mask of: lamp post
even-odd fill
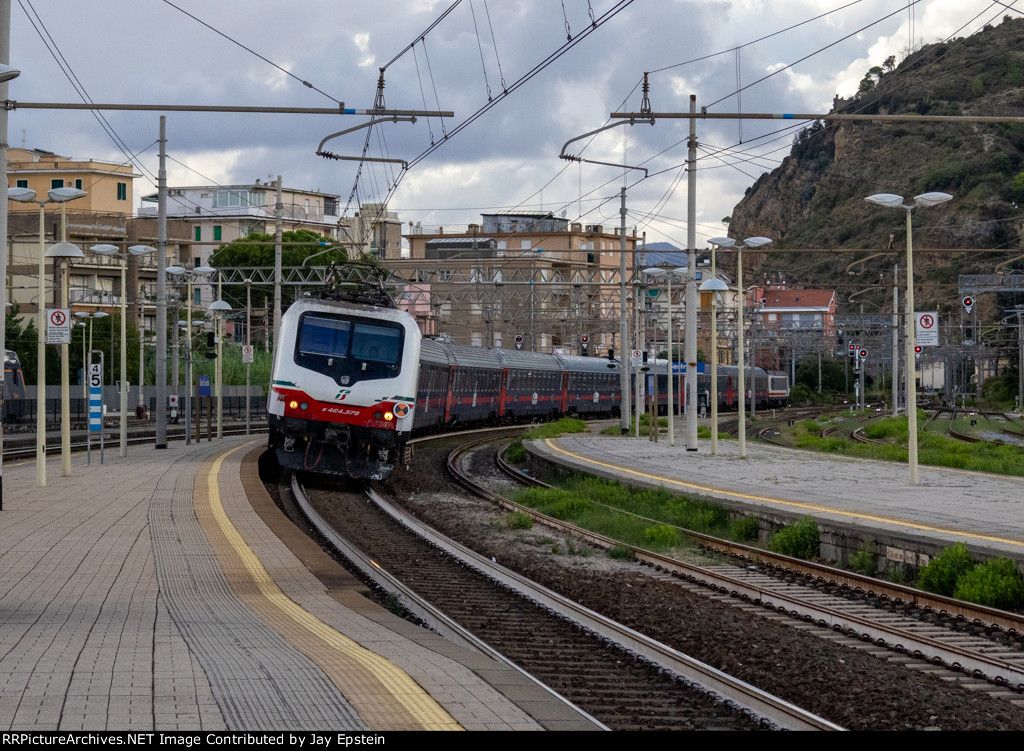
[[[728,286],[715,275],[713,259],[712,264],[712,276],[700,285],[699,292],[712,292],[711,307],[711,406],[711,454],[716,456],[718,447],[718,395],[717,372],[718,349],[717,344],[717,329],[716,302],[717,293],[728,290]],[[714,250],[711,255],[714,257]]]
[[[906,205],[902,196],[883,193],[865,197],[868,202],[888,208],[897,208],[905,211],[907,240],[906,245],[906,276],[907,280],[905,329],[906,351],[905,357],[906,403],[908,422],[908,459],[910,484],[918,484],[918,460],[915,361],[916,326],[914,302],[912,243],[912,226],[911,213],[914,208],[934,206],[952,199],[952,195],[942,192],[929,192],[914,197],[913,202]]]
[[[60,344],[61,366],[61,476],[71,476],[70,440],[70,394],[69,371],[69,342],[64,342]],[[50,247],[46,252],[46,256],[53,258],[56,266],[56,259],[61,258],[61,309],[70,310],[68,288],[68,263],[70,258],[82,258],[83,254],[80,248],[70,243],[63,241]],[[63,225],[62,235],[66,235],[66,221]]]
[[[6,359],[6,312],[9,305],[6,292],[7,288],[8,249],[8,207],[5,201],[0,207],[0,237],[2,241],[0,248],[0,310],[0,351]],[[7,101],[9,93],[7,83],[20,75],[20,71],[8,66],[10,46],[10,0],[0,0],[0,100]],[[0,113],[0,174],[7,174],[8,113],[5,106]],[[4,443],[3,432],[3,420],[0,418],[0,510],[3,509],[2,474],[2,456]],[[5,396],[5,376],[4,369],[0,369],[0,404]]]
[[[739,402],[738,408],[739,428],[738,434],[740,458],[746,458],[745,424],[746,416],[745,366],[744,351],[744,325],[743,316],[745,301],[742,280],[742,250],[746,248],[755,249],[772,242],[771,238],[761,237],[746,238],[740,245],[733,238],[725,238],[711,238],[708,242],[713,245],[724,248],[735,248],[737,252],[737,289],[739,297],[738,302],[738,353],[738,380]],[[752,403],[756,397],[752,395]]]
[[[672,300],[671,281],[674,274],[686,274],[687,268],[681,268],[670,269],[654,267],[643,269],[643,273],[658,277],[665,274],[667,286],[667,314],[668,318],[667,333],[668,357],[668,377],[667,402],[669,445],[674,447],[674,378],[673,335],[674,322],[672,312]],[[655,424],[657,419],[655,414]]]
[[[213,267],[205,266],[186,267],[178,266],[167,266],[166,271],[174,276],[183,278],[186,282],[187,289],[186,318],[187,331],[186,352],[186,372],[185,376],[186,384],[186,402],[185,406],[186,416],[186,445],[191,445],[191,426],[192,406],[191,402],[192,386],[191,365],[193,325],[192,320],[192,308],[193,304],[192,291],[192,285],[194,281],[216,272]]]
[[[105,244],[90,246],[90,251],[109,257],[119,257],[121,261],[121,294],[120,309],[121,315],[120,338],[120,420],[119,443],[121,457],[127,457],[127,370],[126,347],[126,280],[127,260],[129,255],[138,256],[156,252],[154,247],[142,245],[137,245],[129,247],[126,252],[120,251],[117,246]],[[141,400],[142,377],[140,373],[139,387]],[[140,340],[142,334],[140,326]]]
[[[36,200],[36,191],[26,188],[8,188],[8,198],[23,203],[33,202],[39,204],[39,265],[37,327],[38,331],[37,386],[37,402],[40,407],[37,411],[36,483],[40,487],[46,486],[45,446],[46,434],[45,393],[46,386],[45,365],[46,328],[45,319],[45,260],[47,253],[45,246],[45,204],[50,203],[64,203],[85,196],[86,192],[78,189],[65,187],[48,190],[48,199]],[[62,252],[70,252],[70,247],[56,251],[58,258]]]
[[[220,281],[218,281],[218,300],[212,303],[207,309],[214,314],[216,321],[217,357],[215,363],[216,385],[215,395],[217,403],[217,439],[223,438],[223,412],[222,407],[223,377],[222,372],[223,348],[222,344],[223,334],[223,313],[231,310],[231,306],[221,299]]]

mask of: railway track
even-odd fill
[[[485,559],[434,532],[378,497],[371,505],[363,493],[318,488],[306,490],[294,482],[297,500],[310,519],[353,563],[362,560],[368,574],[401,597],[414,613],[450,636],[513,663],[610,729],[754,729],[762,726],[801,729],[840,729],[830,723],[615,623]],[[345,528],[344,539],[336,532],[337,527]]]
[[[683,530],[700,547],[739,561],[739,565],[698,566],[633,547],[633,558],[662,575],[752,604],[847,636],[864,643],[914,657],[929,665],[940,665],[950,671],[950,680],[981,679],[1003,689],[996,693],[1024,707],[1024,616],[974,605],[816,563],[794,559],[757,548]],[[459,483],[510,510],[528,514],[542,523],[606,548],[622,543],[521,506],[477,484],[460,469],[461,458],[454,452],[448,467]],[[545,484],[501,462],[503,471],[520,482],[535,485]]]
[[[29,439],[21,438],[10,440],[5,439],[3,453],[4,460],[31,459],[36,455],[35,437]],[[155,439],[152,429],[145,431],[138,431],[135,435],[129,434],[127,438],[127,444],[134,445],[153,443]],[[113,435],[105,438],[104,451],[117,451],[119,444],[119,436]],[[225,426],[222,434],[226,436],[245,435],[245,430],[244,426]],[[61,454],[61,445],[59,440],[47,443],[46,450],[47,457]],[[184,441],[185,437],[183,430],[168,429],[167,439]],[[79,439],[71,443],[72,452],[86,451],[89,447],[86,441]],[[265,422],[250,426],[250,434],[260,434],[268,432]],[[98,439],[94,438],[91,443],[92,451],[99,453],[100,447]],[[205,436],[199,440],[207,440]]]

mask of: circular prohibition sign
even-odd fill
[[[923,314],[920,318],[920,325],[922,329],[932,329],[935,325],[935,321],[934,317],[928,314]]]
[[[50,321],[51,325],[59,327],[64,325],[66,321],[66,317],[63,310],[56,310],[51,312],[50,317]]]

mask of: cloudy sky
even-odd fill
[[[379,126],[372,131],[369,155],[407,160],[412,168],[368,164],[357,178],[357,163],[325,160],[314,153],[323,137],[366,120],[355,116],[167,113],[169,186],[244,183],[281,174],[286,185],[340,194],[342,207],[386,199],[403,221],[457,229],[494,210],[548,210],[585,223],[618,226],[620,186],[628,186],[629,225],[647,232],[648,241],[686,245],[686,120],[620,127],[567,150],[589,160],[646,167],[650,174],[558,159],[563,143],[609,123],[610,112],[640,110],[642,74],[649,72],[651,106],[655,112],[686,112],[691,94],[710,112],[828,112],[835,94],[851,96],[867,70],[893,54],[899,61],[909,48],[971,33],[1016,12],[1013,2],[991,3],[980,0],[477,0],[334,0],[217,2],[186,0],[11,0],[11,62],[23,75],[10,84],[10,99],[25,102],[82,102],[83,94],[96,103],[318,107],[372,108],[381,66],[386,66],[384,98],[389,109],[451,110],[456,117]],[[698,125],[697,242],[726,233],[721,221],[760,174],[773,168],[788,150],[794,131],[775,121],[715,121]],[[105,113],[106,129],[88,112],[16,110],[9,115],[10,145],[120,162],[130,159],[146,177],[137,183],[137,196],[156,189],[158,112]],[[328,142],[330,152],[355,156],[363,152],[365,130]]]

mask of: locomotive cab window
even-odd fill
[[[361,380],[394,377],[399,371],[404,332],[400,326],[381,323],[370,324],[338,317],[312,314],[304,314],[300,320],[295,356],[295,361],[298,365],[329,376],[341,385],[349,385]]]

